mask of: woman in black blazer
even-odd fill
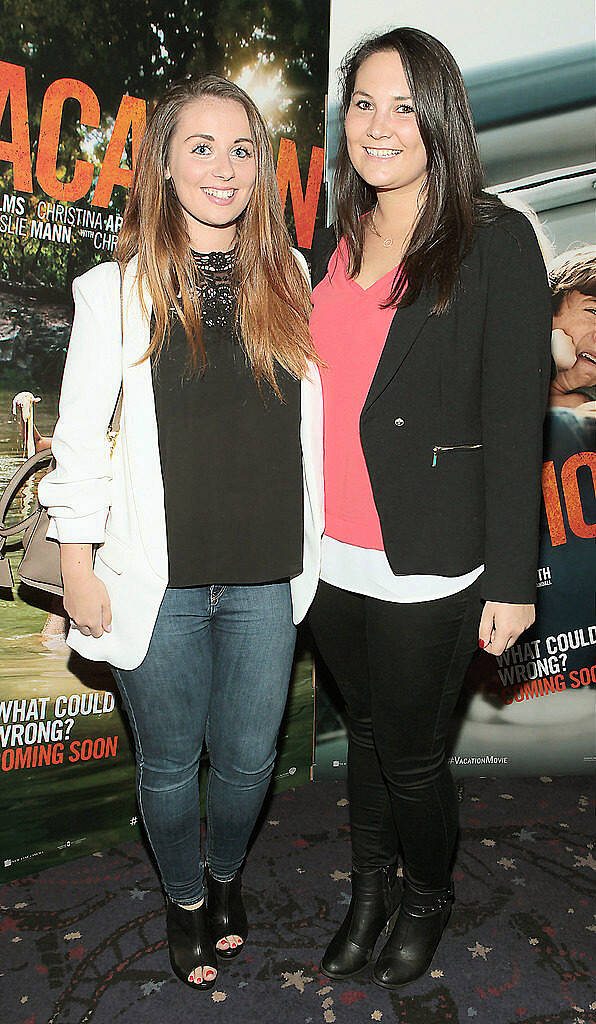
[[[441,42],[409,27],[367,39],[348,54],[343,64],[343,125],[335,177],[335,226],[319,234],[313,250],[313,338],[327,369],[323,369],[326,521],[320,585],[309,617],[317,643],[345,698],[349,738],[348,772],[353,856],[352,899],[345,919],[322,959],[321,970],[332,978],[351,977],[371,960],[376,941],[400,903],[394,928],[374,967],[373,980],[391,989],[418,978],[429,966],[453,905],[451,871],[457,834],[457,800],[445,753],[446,731],[469,663],[478,645],[496,656],[512,645],[534,619],[543,418],[549,383],[550,299],[544,263],[530,222],[481,190],[482,175],[468,101],[459,69]],[[404,887],[400,902],[395,885],[398,850],[404,860]]]

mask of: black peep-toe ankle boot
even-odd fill
[[[218,957],[226,959],[231,959],[237,956],[243,950],[248,932],[248,924],[247,917],[241,894],[241,872],[237,871],[233,878],[228,881],[218,881],[208,872],[208,887],[207,910],[211,933]],[[217,943],[228,935],[239,935],[243,942],[235,948],[222,949],[217,947]]]
[[[373,981],[381,987],[392,989],[405,985],[422,976],[429,967],[449,917],[454,897],[452,888],[423,892],[406,879],[401,903],[393,930],[373,969]]]
[[[350,977],[363,969],[371,960],[376,942],[388,923],[399,901],[399,894],[395,893],[396,866],[392,865],[367,871],[352,870],[352,896],[345,919],[329,945],[321,961],[320,971],[328,977],[339,980]]]
[[[166,909],[167,931],[170,961],[173,971],[180,980],[195,990],[202,991],[211,989],[215,985],[216,975],[211,979],[197,984],[189,980],[190,973],[197,968],[211,967],[216,972],[217,958],[209,927],[205,902],[199,908],[192,910],[185,909],[166,897]]]

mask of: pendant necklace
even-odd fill
[[[374,230],[378,237],[382,239],[382,243],[385,248],[390,248],[393,244],[393,237],[391,236],[383,237],[378,230],[375,223],[375,215],[378,205],[378,201],[371,215],[371,222]]]

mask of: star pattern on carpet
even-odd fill
[[[575,867],[588,867],[596,871],[596,860],[591,852],[585,857],[581,857],[575,854],[575,861],[576,859]]]
[[[159,992],[165,983],[165,980],[159,981],[155,981],[151,979],[140,985],[140,989],[144,996],[148,996],[155,992]]]
[[[290,987],[295,987],[299,993],[304,993],[305,989],[305,984],[312,982],[314,979],[311,977],[304,977],[303,969],[300,969],[294,972],[282,972],[282,977],[286,979],[281,986],[282,989]]]
[[[493,947],[483,945],[477,940],[474,946],[468,947],[467,948],[472,954],[472,958],[477,958],[479,957],[486,961],[487,959],[487,954],[492,951]]]
[[[140,889],[138,886],[133,889],[128,891],[131,899],[141,901],[148,895],[149,891]]]
[[[536,833],[532,831],[528,830],[524,827],[522,827],[519,832],[512,833],[517,838],[522,842],[535,842],[535,838]]]
[[[114,996],[118,1006],[118,1024],[163,1024],[167,1020],[203,1019],[215,1014],[219,1024],[270,1021],[280,1024],[351,1024],[425,1021],[513,1024],[513,1019],[596,1022],[593,988],[588,976],[586,930],[596,935],[596,917],[585,887],[596,855],[587,815],[578,814],[578,797],[587,781],[564,777],[543,789],[537,779],[506,779],[514,801],[497,800],[504,780],[476,780],[466,784],[478,799],[466,794],[462,806],[462,837],[455,874],[459,897],[453,925],[448,928],[436,962],[413,990],[395,995],[376,988],[368,975],[354,983],[332,985],[319,972],[320,957],[348,908],[351,874],[336,867],[350,860],[346,809],[336,806],[346,787],[338,781],[276,794],[268,811],[279,825],[261,828],[245,870],[244,885],[251,924],[251,949],[223,970],[209,996],[196,997],[170,974],[162,897],[155,871],[141,841],[128,839],[105,853],[103,861],[85,857],[2,887],[0,899],[7,912],[0,916],[0,959],[4,973],[0,990],[0,1021],[69,1021],[75,1006],[79,1024],[113,1020]],[[577,1005],[570,1005],[571,989],[559,973],[562,946]],[[309,848],[296,849],[291,845],[297,834],[307,835]],[[473,937],[475,932],[498,943],[494,948]],[[497,863],[498,858],[513,861],[516,869]],[[9,992],[11,1007],[1,1001]]]
[[[503,870],[517,870],[515,862],[513,858],[504,857],[497,860],[497,863],[505,869]]]

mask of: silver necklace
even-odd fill
[[[382,243],[385,248],[390,248],[393,244],[393,237],[389,236],[383,237],[378,230],[375,221],[375,214],[377,210],[378,206],[378,201],[371,215],[371,222],[374,230],[378,237],[382,239]]]

